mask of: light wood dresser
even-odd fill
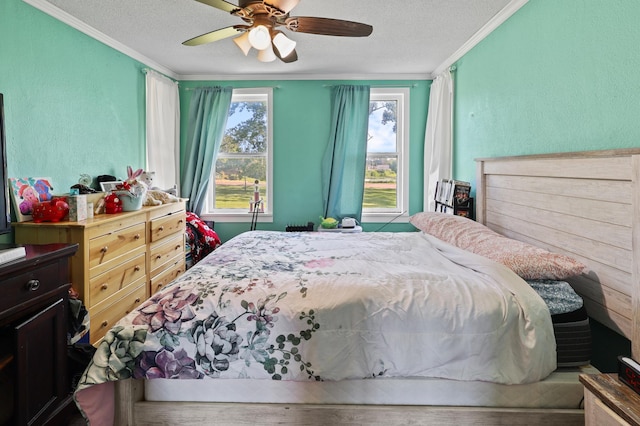
[[[26,222],[14,223],[15,243],[22,244],[78,243],[78,250],[71,260],[71,284],[79,294],[89,312],[90,324],[90,342],[94,343],[100,340],[111,326],[152,294],[185,271],[185,251],[186,201],[141,208],[137,211],[98,215],[80,222]]]

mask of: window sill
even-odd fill
[[[253,213],[226,213],[222,214],[212,213],[204,213],[200,216],[203,220],[212,221],[223,223],[252,223]],[[273,215],[270,213],[259,213],[257,219],[257,223],[273,223]]]
[[[395,213],[363,213],[361,219],[361,223],[409,223],[409,216],[406,212],[401,214]]]

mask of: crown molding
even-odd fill
[[[169,69],[110,37],[83,22],[48,2],[44,0],[22,0],[26,3],[81,32],[141,63],[165,75],[174,79],[180,79],[176,73]]]
[[[479,30],[452,55],[448,58],[439,66],[435,69],[431,76],[432,80],[453,65],[463,56],[479,43],[521,8],[530,0],[512,0],[499,12]]]
[[[179,75],[179,81],[265,81],[280,80],[291,81],[314,80],[356,80],[360,81],[365,80],[430,80],[429,74],[422,74],[255,74],[233,75],[224,74],[222,75],[211,74],[191,75]]]
[[[426,74],[299,74],[295,75],[287,74],[256,74],[236,75],[228,74],[220,75],[212,74],[190,75],[181,75],[99,31],[53,5],[45,0],[22,0],[26,3],[62,22],[156,71],[176,80],[188,81],[205,80],[221,81],[290,80],[405,80],[429,80],[433,79],[450,67],[528,2],[530,0],[514,0],[510,2],[453,54],[437,67],[431,75]]]

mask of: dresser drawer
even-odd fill
[[[110,270],[96,276],[90,280],[90,293],[88,303],[85,299],[85,304],[92,306],[96,305],[117,292],[131,285],[136,281],[144,277],[146,273],[145,262],[145,253],[141,253]]]
[[[138,224],[103,235],[90,240],[89,245],[89,268],[92,270],[91,275],[104,272],[104,269],[94,269],[106,265],[123,255],[139,247],[144,247],[146,243],[145,232],[145,223]]]
[[[166,263],[165,267],[155,276],[150,279],[150,294],[152,295],[181,275],[185,272],[185,259],[184,255],[178,255],[170,261]]]
[[[184,234],[180,233],[164,242],[153,246],[150,251],[150,271],[152,275],[156,274],[156,269],[166,263],[171,259],[178,255],[182,255],[184,258]]]
[[[150,220],[150,241],[154,242],[176,233],[184,234],[186,226],[186,213],[183,211]]]
[[[146,283],[143,279],[137,286],[133,287],[131,291],[122,292],[124,296],[98,310],[91,312],[90,325],[90,338],[93,343],[103,338],[107,331],[122,318],[136,308],[140,303],[146,299]]]
[[[39,267],[28,272],[22,273],[0,281],[0,294],[3,294],[0,298],[0,313],[7,310],[14,308],[18,305],[25,303],[37,297],[44,295],[49,292],[57,290],[63,283],[60,282],[61,273],[60,266],[57,262]]]

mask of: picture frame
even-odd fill
[[[10,196],[12,200],[16,219],[19,222],[29,221],[33,219],[32,214],[33,206],[41,202],[50,201],[53,197],[53,187],[51,183],[51,179],[46,177],[24,177],[22,178],[8,178]]]
[[[100,182],[101,189],[103,192],[107,192],[112,191],[117,189],[117,185],[121,185],[124,181],[110,181],[106,182]]]

